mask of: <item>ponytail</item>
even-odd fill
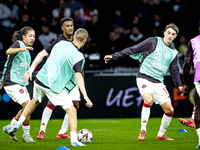
[[[22,42],[22,36],[27,34],[29,30],[35,30],[33,28],[29,27],[23,27],[21,30],[17,31],[17,35],[15,36],[16,40],[21,40]]]

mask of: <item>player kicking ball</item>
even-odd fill
[[[71,86],[72,86],[70,80],[76,81],[79,87],[80,91],[81,91],[86,102],[86,107],[92,107],[92,103],[88,97],[85,87],[83,78],[81,73],[85,62],[83,54],[79,50],[86,42],[88,35],[87,30],[80,28],[75,32],[74,38],[75,38],[73,42],[61,41],[56,44],[52,50],[47,61],[37,75],[34,83],[33,98],[29,103],[22,114],[19,120],[11,130],[10,128],[9,135],[13,137],[16,133],[24,121],[34,110],[37,105],[42,102],[43,97],[46,95],[53,105],[57,106],[61,106],[68,114],[68,118],[71,138],[71,145],[74,146],[86,146],[86,145],[78,141],[77,136],[77,116],[75,107],[73,105],[72,99],[69,95],[69,91],[68,93],[65,89],[67,86],[69,90]],[[23,77],[23,78],[26,83],[29,79],[33,80],[31,76],[28,75],[32,72],[37,64],[38,60],[34,60],[30,68]],[[35,58],[40,58],[39,56]]]
[[[159,37],[151,37],[136,45],[125,49],[120,52],[117,52],[111,55],[106,55],[104,58],[106,64],[110,60],[116,60],[126,56],[130,56],[131,58],[139,60],[140,64],[140,69],[138,73],[136,78],[138,89],[142,96],[144,101],[141,114],[141,124],[140,135],[138,136],[138,140],[143,141],[145,140],[146,128],[150,114],[150,110],[153,99],[155,103],[160,105],[164,112],[162,119],[160,128],[156,138],[156,140],[174,140],[166,136],[165,133],[171,121],[173,114],[174,110],[171,103],[171,99],[166,87],[163,82],[165,75],[169,70],[174,83],[177,88],[184,93],[185,89],[182,84],[180,78],[179,69],[177,65],[177,56],[178,52],[171,43],[177,36],[179,29],[175,24],[171,23],[171,24],[167,25],[165,29],[163,38]]]

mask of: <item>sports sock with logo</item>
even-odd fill
[[[23,134],[30,134],[30,131],[29,133],[30,129],[30,123],[26,124],[23,123],[22,126],[23,130]]]
[[[142,130],[146,131],[146,128],[147,124],[150,114],[150,107],[152,106],[144,103],[142,108],[141,117],[141,132]]]
[[[45,132],[46,130],[47,125],[50,118],[55,107],[52,106],[48,104],[47,105],[44,110],[42,116],[40,130],[41,132],[41,130]]]
[[[58,134],[62,134],[66,133],[69,127],[68,124],[68,115],[66,112],[64,119],[60,130]]]
[[[164,113],[161,123],[160,129],[157,136],[160,137],[162,137],[166,131],[171,121],[173,114]]]
[[[10,124],[11,128],[16,124],[18,120],[14,117],[11,122]]]

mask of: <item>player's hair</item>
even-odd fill
[[[17,31],[16,37],[15,35],[16,40],[21,40],[22,42],[22,39],[23,41],[22,36],[27,34],[29,30],[33,30],[34,32],[34,29],[30,27],[26,26],[27,27],[23,27],[21,30]]]
[[[89,36],[88,32],[84,29],[83,28],[79,28],[78,31],[77,29],[74,35],[75,39],[79,40],[81,42]]]
[[[165,27],[165,32],[168,28],[172,28],[177,34],[179,33],[179,29],[175,24],[171,23],[169,24]]]
[[[61,18],[60,25],[61,26],[63,26],[63,23],[66,21],[72,21],[73,23],[73,19],[70,17],[66,17],[62,19]]]

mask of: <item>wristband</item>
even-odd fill
[[[29,69],[32,73],[35,69],[35,68],[31,66]]]

